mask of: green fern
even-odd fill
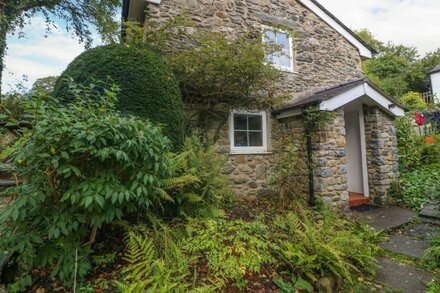
[[[172,162],[172,177],[166,181],[163,190],[166,194],[173,198],[176,207],[175,216],[208,216],[210,212],[215,213],[222,204],[231,198],[231,193],[228,189],[228,178],[222,172],[226,161],[225,157],[217,154],[213,146],[206,146],[201,143],[198,137],[194,136],[186,139],[183,150],[171,158]]]
[[[122,270],[123,280],[115,282],[118,291],[123,292],[137,293],[144,292],[158,292],[162,293],[175,292],[212,292],[214,289],[208,286],[196,287],[196,282],[192,285],[186,281],[190,276],[189,265],[193,260],[181,250],[182,243],[176,240],[172,237],[170,228],[156,221],[157,229],[144,229],[144,233],[129,232],[127,240],[127,249],[124,259],[129,264]]]
[[[170,242],[163,253],[167,257],[159,257],[152,239],[142,235],[129,232],[127,251],[124,258],[129,264],[123,269],[122,274],[124,275],[123,282],[116,282],[117,288],[122,292],[185,292],[189,285],[182,282],[188,275],[188,264],[181,252],[175,244]]]
[[[274,223],[276,232],[274,250],[278,258],[284,262],[295,276],[306,278],[312,281],[316,281],[320,278],[330,273],[349,282],[354,281],[357,276],[361,274],[360,267],[373,274],[375,267],[375,256],[379,250],[377,244],[381,238],[377,233],[337,217],[337,215],[324,206],[319,207],[316,212],[305,208],[301,204],[293,203],[291,212],[277,218]]]

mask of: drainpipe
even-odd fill
[[[311,206],[315,206],[315,200],[314,179],[313,168],[312,147],[312,141],[311,132],[310,130],[306,130],[307,148],[307,158],[308,162],[307,162],[309,190],[309,203]]]
[[[308,175],[309,197],[309,202],[310,206],[315,206],[315,195],[313,167],[312,146],[312,130],[310,129],[310,125],[305,124],[305,130],[307,149],[307,165]],[[303,115],[306,116],[307,112],[303,110]]]

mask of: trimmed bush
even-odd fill
[[[93,80],[100,80],[104,81],[110,79],[120,87],[121,91],[117,108],[124,114],[131,114],[142,118],[146,118],[155,123],[161,124],[165,135],[167,135],[176,147],[181,145],[183,134],[183,105],[178,84],[172,72],[162,58],[157,54],[149,49],[134,46],[118,45],[108,45],[89,50],[78,56],[61,75],[54,88],[54,96],[63,100],[74,100],[69,89],[68,77],[72,78],[76,83],[86,85],[93,83]]]

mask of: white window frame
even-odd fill
[[[229,118],[229,128],[230,150],[230,154],[252,154],[267,153],[268,151],[267,145],[268,145],[267,121],[267,115],[266,111],[245,111],[237,110],[231,112]],[[262,116],[262,137],[263,145],[259,147],[241,147],[235,146],[234,116],[235,114],[250,115]]]
[[[277,29],[269,26],[262,26],[262,31],[263,31],[262,35],[262,39],[263,43],[266,43],[265,35],[266,31],[279,32],[286,34],[288,38],[289,45],[290,51],[289,53],[290,65],[289,67],[285,66],[282,66],[277,64],[271,63],[274,67],[280,70],[295,73],[295,68],[293,44],[293,39],[291,35],[286,31],[281,29]],[[266,56],[267,58],[267,53]]]

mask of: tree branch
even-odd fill
[[[50,8],[60,4],[62,1],[63,0],[59,0],[55,1],[46,1],[40,2],[42,1],[37,1],[30,3],[23,3],[23,4],[16,7],[15,9],[17,12],[21,12],[30,10],[36,8]]]

